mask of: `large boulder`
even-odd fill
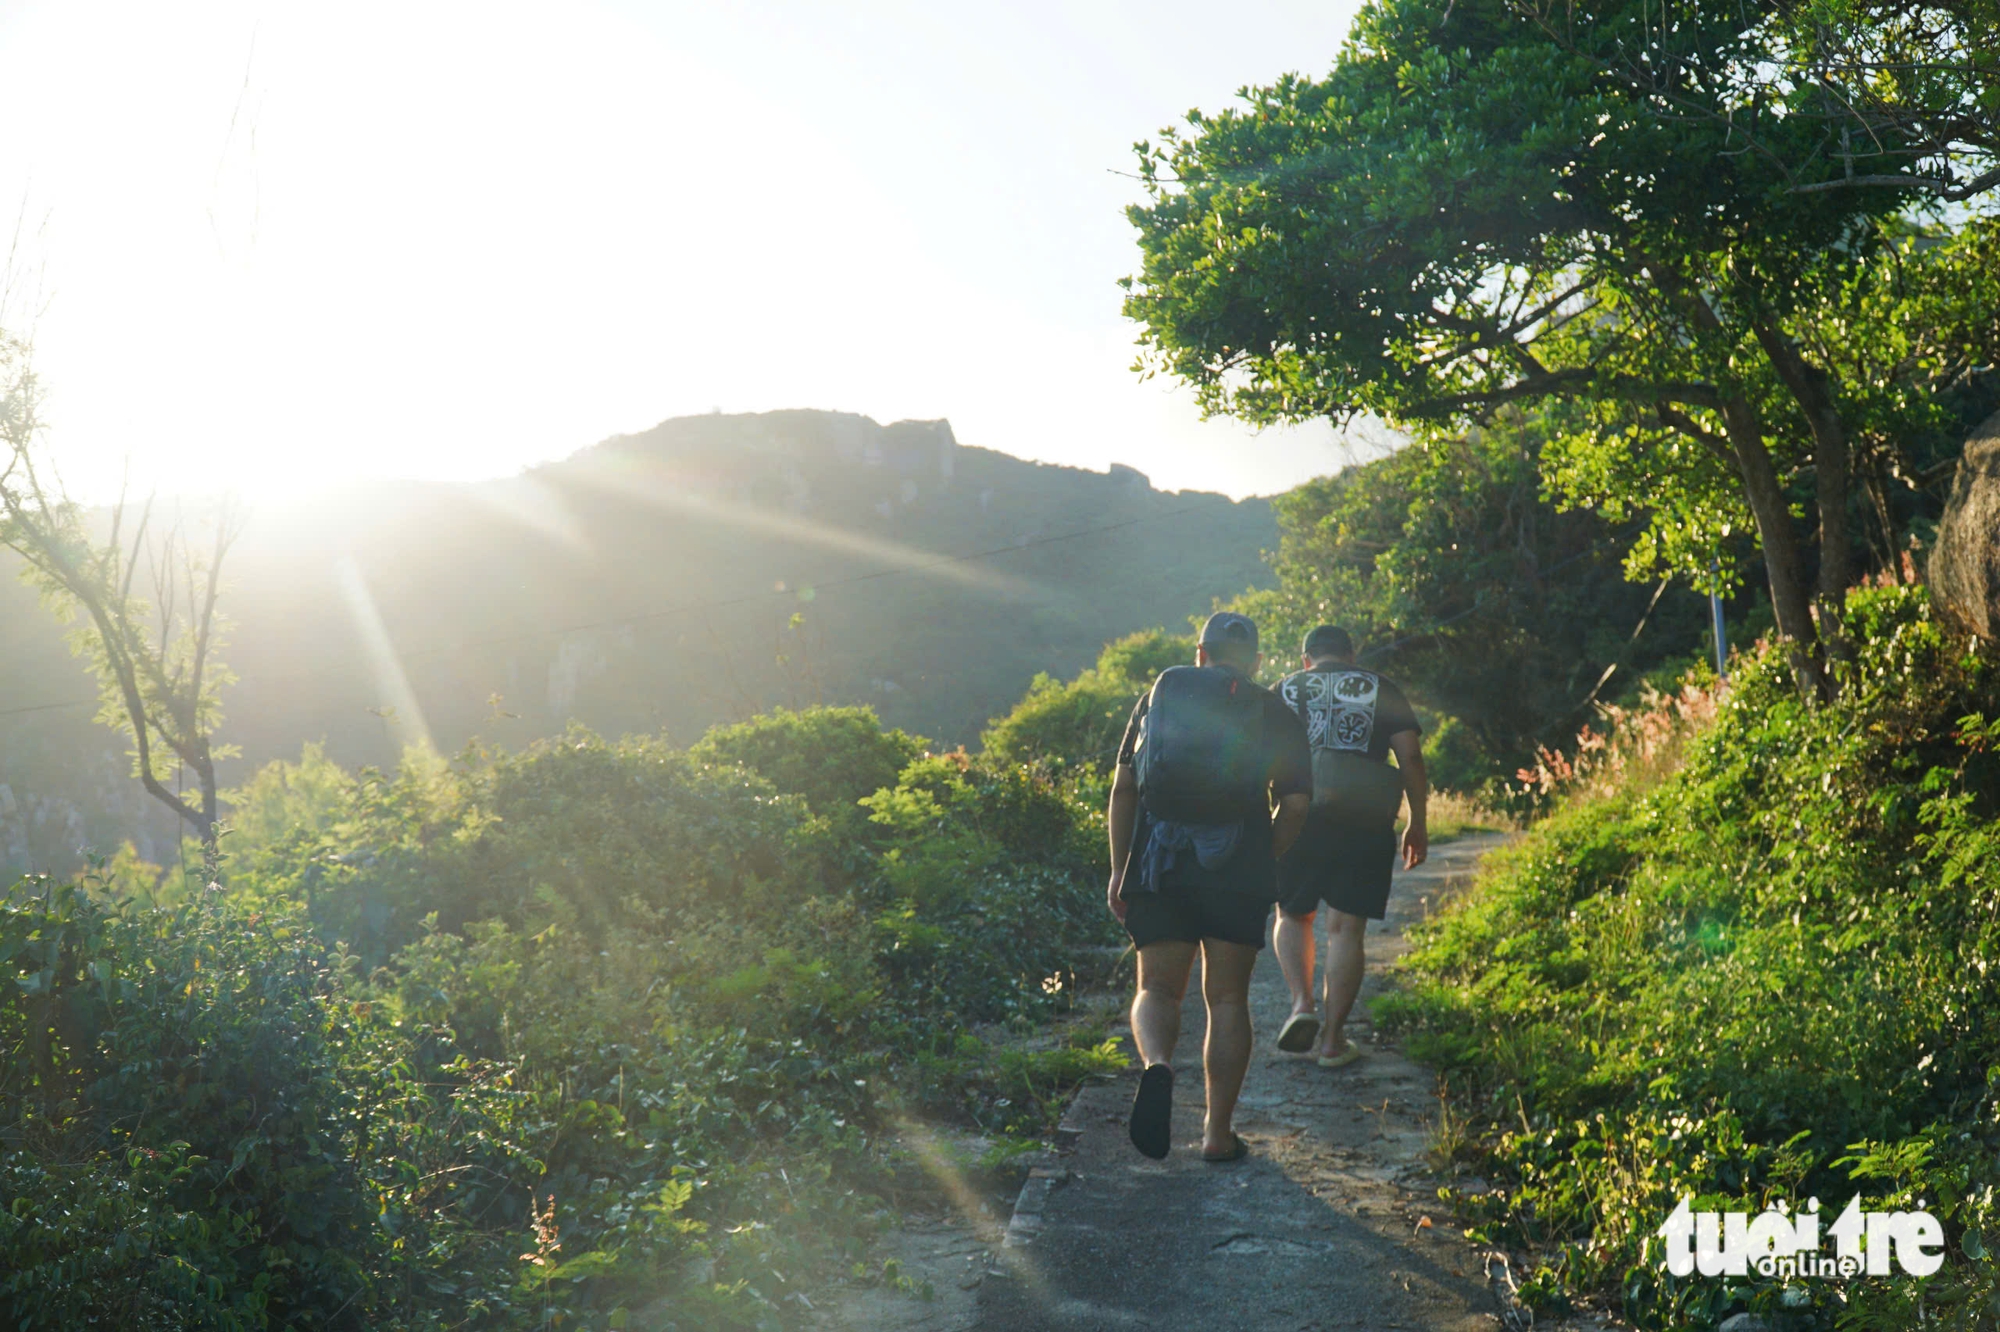
[[[1928,579],[1936,605],[1989,641],[2000,640],[2000,412],[1996,412],[1976,428],[1966,444],[1929,561]]]

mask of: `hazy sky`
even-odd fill
[[[1354,4],[1035,3],[455,4],[406,0],[394,5],[0,3],[0,201],[21,219],[4,319],[33,336],[67,470],[93,489],[129,454],[137,473],[271,493],[363,475],[494,476],[681,413],[826,406],[889,419],[949,416],[963,442],[1081,466],[1130,462],[1162,485],[1265,494],[1340,466],[1346,449],[1327,428],[1261,433],[1198,418],[1186,391],[1137,381],[1115,281],[1137,265],[1123,205],[1135,198],[1130,144],[1195,106],[1222,106],[1242,84],[1328,66]]]

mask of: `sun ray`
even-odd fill
[[[593,488],[678,515],[721,523],[752,534],[795,541],[827,550],[882,562],[893,567],[1022,600],[1043,598],[1048,592],[1034,582],[965,561],[953,560],[949,554],[814,521],[804,516],[705,495],[697,489],[676,483],[671,476],[624,466],[597,466],[579,470],[579,478]]]
[[[947,1149],[929,1127],[911,1117],[900,1115],[895,1118],[898,1140],[909,1148],[921,1168],[931,1177],[950,1204],[977,1233],[982,1225],[991,1223],[978,1193],[967,1180]],[[1046,1305],[1049,1298],[1046,1281],[1025,1248],[1005,1243],[993,1251],[995,1260],[1004,1265],[1037,1304]]]
[[[578,554],[588,555],[593,553],[582,527],[561,491],[530,473],[502,480],[479,483],[465,488],[464,493],[473,503]]]
[[[366,656],[377,695],[387,702],[381,712],[403,751],[416,750],[427,756],[437,753],[431,732],[361,569],[351,554],[343,554],[335,561],[335,575]]]

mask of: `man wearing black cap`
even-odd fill
[[[1317,1063],[1332,1069],[1355,1061],[1363,1052],[1346,1038],[1345,1025],[1359,991],[1364,967],[1363,940],[1368,919],[1384,919],[1397,849],[1394,820],[1407,794],[1411,815],[1401,845],[1404,868],[1413,868],[1427,858],[1427,781],[1421,754],[1421,728],[1402,690],[1380,674],[1356,666],[1351,636],[1337,626],[1321,625],[1305,636],[1302,669],[1284,678],[1275,692],[1305,725],[1312,751],[1313,801],[1305,829],[1279,866],[1280,897],[1273,943],[1292,995],[1293,1011],[1277,1038],[1280,1050],[1302,1054],[1317,1044]],[[1322,1015],[1313,999],[1315,914],[1323,900],[1331,910]]]
[[[1277,890],[1276,860],[1301,833],[1310,802],[1312,774],[1305,730],[1298,716],[1253,680],[1261,659],[1255,625],[1244,616],[1222,611],[1209,618],[1200,636],[1195,667],[1170,667],[1135,706],[1118,754],[1108,816],[1112,867],[1107,904],[1128,930],[1138,953],[1138,985],[1131,1015],[1134,1038],[1145,1066],[1131,1112],[1130,1133],[1137,1150],[1157,1159],[1169,1153],[1173,1074],[1169,1063],[1178,1037],[1181,1006],[1196,951],[1201,950],[1207,1019],[1204,1059],[1207,1100],[1202,1146],[1205,1161],[1234,1161],[1248,1151],[1231,1122],[1252,1048],[1247,987]]]

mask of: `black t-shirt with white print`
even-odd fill
[[[1402,689],[1374,671],[1348,665],[1330,665],[1293,672],[1281,681],[1274,692],[1304,722],[1310,747],[1315,751],[1327,749],[1357,752],[1376,762],[1387,762],[1390,736],[1406,731],[1421,733],[1421,727]]]

